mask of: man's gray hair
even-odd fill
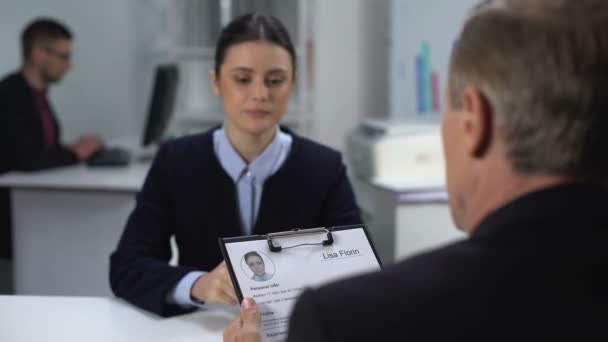
[[[462,107],[462,92],[465,86],[474,86],[488,99],[496,114],[494,126],[507,145],[508,157],[516,171],[531,174],[550,174],[590,181],[606,181],[608,174],[608,154],[602,147],[608,145],[608,5],[607,0],[492,0],[480,2],[466,22],[452,54],[450,63],[449,88],[453,107]]]

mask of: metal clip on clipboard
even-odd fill
[[[301,246],[312,245],[320,245],[325,246],[332,245],[334,241],[332,234],[330,230],[324,227],[318,227],[320,228],[302,229],[297,228],[286,232],[270,233],[265,236],[268,241],[269,248],[271,252],[279,252],[284,249],[293,248]],[[325,233],[327,237],[322,242],[314,243],[305,243],[289,246],[281,246],[274,238],[289,237],[300,235],[305,235],[316,234],[318,233]]]

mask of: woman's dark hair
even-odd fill
[[[244,255],[244,259],[247,264],[247,259],[253,256],[257,256],[259,258],[263,261],[263,258],[257,252],[254,251],[250,252],[249,252]]]
[[[237,17],[222,29],[216,45],[215,58],[215,72],[219,79],[221,65],[223,64],[228,49],[232,46],[243,42],[264,40],[273,43],[286,49],[290,53],[293,69],[293,77],[296,73],[296,64],[295,51],[288,32],[282,23],[274,16],[262,13],[254,12]]]

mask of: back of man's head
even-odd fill
[[[60,39],[65,39],[72,40],[72,34],[66,26],[56,20],[49,18],[38,18],[28,24],[23,31],[21,36],[22,46],[22,57],[24,62],[28,62],[30,59],[32,48],[38,44],[48,44]]]
[[[608,145],[608,12],[608,0],[489,0],[478,5],[466,23],[455,47],[451,58],[449,91],[453,107],[460,108],[463,89],[467,86],[475,86],[487,98],[495,113],[494,129],[503,140],[507,150],[507,156],[515,171],[525,174],[555,175],[583,181],[604,182],[608,175],[608,154],[602,148]]]

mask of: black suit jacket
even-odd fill
[[[374,273],[343,281],[303,293],[292,314],[288,341],[439,341],[447,338],[451,341],[528,341],[547,341],[559,338],[579,341],[608,340],[608,282],[605,274],[608,270],[608,192],[597,186],[579,185],[564,185],[526,195],[501,208],[485,219],[468,239],[415,257]]]
[[[39,112],[36,106],[34,96],[31,89],[21,73],[14,73],[0,81],[0,174],[8,171],[21,170],[27,171],[44,169],[78,163],[77,156],[70,150],[60,144],[60,128],[54,116],[53,121],[57,137],[53,146],[47,148],[44,138],[43,130]]]

